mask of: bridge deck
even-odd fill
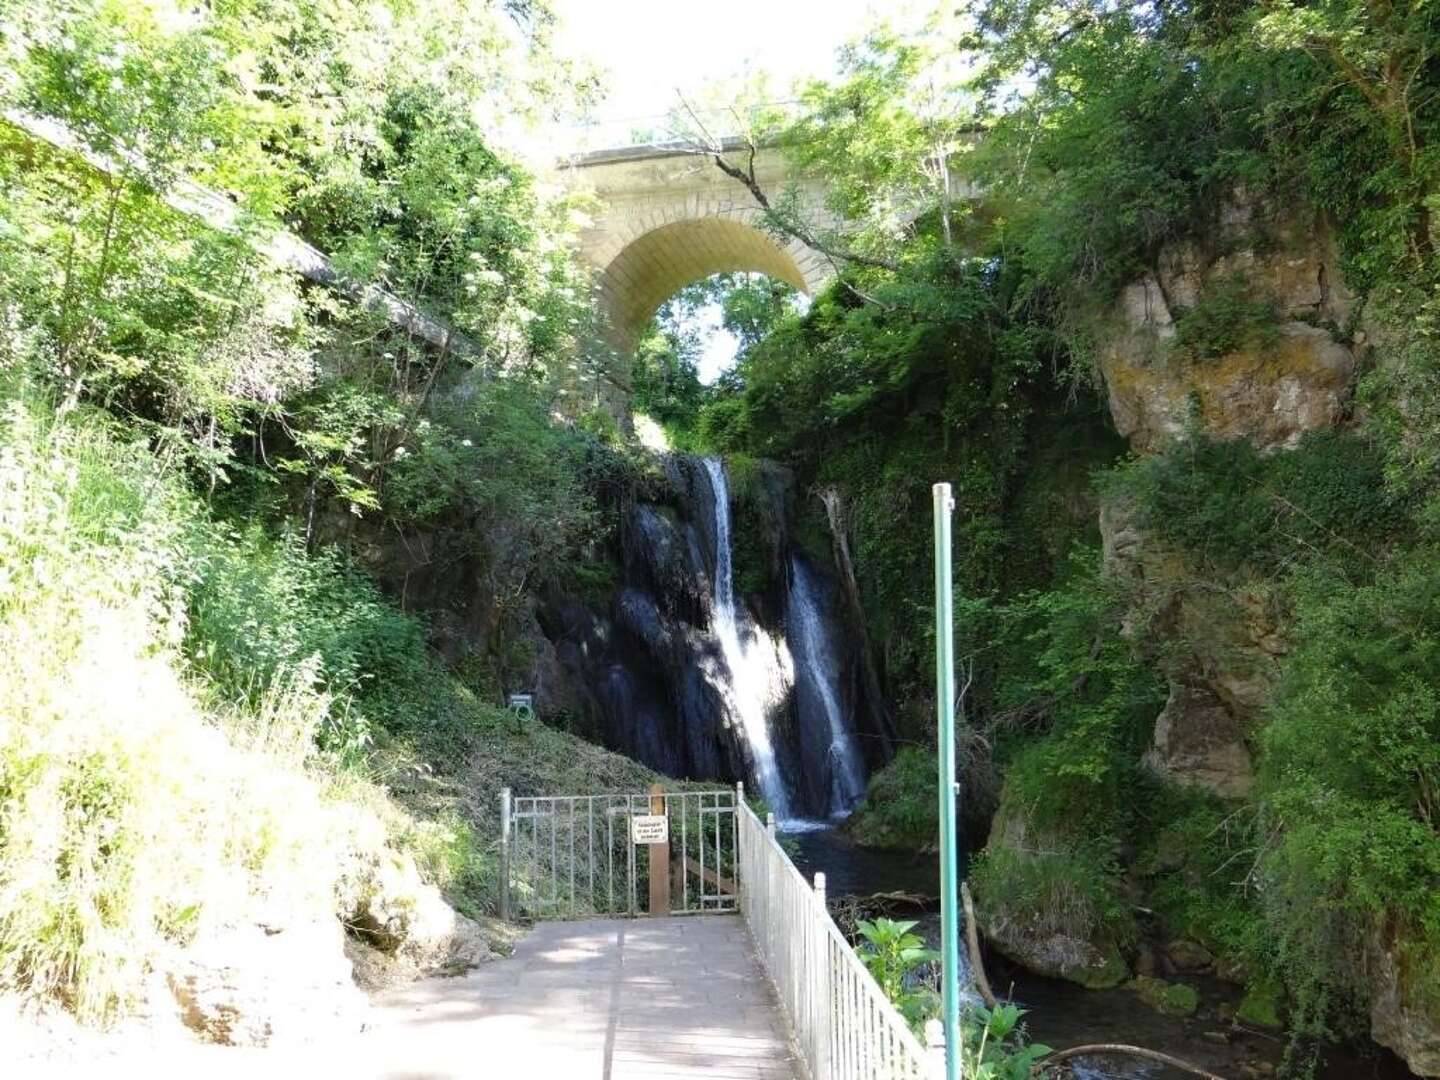
[[[756,959],[746,928],[738,917],[720,915],[649,920],[602,920],[539,924],[509,958],[489,963],[463,978],[426,980],[383,997],[377,1033],[383,1042],[386,1027],[410,1028],[424,1022],[425,1039],[407,1042],[403,1072],[390,1075],[450,1080],[511,1077],[518,1080],[669,1080],[692,1077],[720,1080],[793,1080],[797,1075],[780,1006]]]

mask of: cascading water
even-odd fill
[[[788,793],[779,770],[764,707],[767,677],[762,664],[753,661],[740,637],[733,587],[733,571],[728,487],[723,464],[719,458],[707,457],[702,460],[712,486],[716,558],[712,629],[720,646],[729,682],[730,702],[748,749],[755,780],[761,795],[780,821],[789,820],[790,808]]]
[[[828,743],[825,759],[829,774],[828,813],[832,818],[846,815],[858,805],[865,792],[864,766],[854,733],[845,719],[838,693],[839,665],[830,623],[825,619],[820,603],[820,586],[803,559],[794,556],[791,561],[791,583],[788,607],[789,615],[788,635],[796,666],[797,682],[804,680],[804,688],[816,698],[823,716]]]

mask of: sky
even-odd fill
[[[768,71],[777,90],[783,92],[798,77],[827,75],[833,71],[835,49],[864,29],[872,13],[896,6],[883,0],[552,0],[561,24],[556,43],[561,53],[587,57],[608,72],[609,93],[598,111],[598,120],[608,123],[657,117],[677,103],[676,89],[692,96],[708,84],[752,71]]]
[[[626,141],[612,134],[657,126],[666,111],[678,103],[677,91],[694,100],[706,87],[755,72],[767,72],[775,93],[784,97],[795,79],[833,75],[837,48],[863,31],[877,13],[894,9],[893,0],[694,0],[552,0],[560,21],[556,44],[560,53],[587,58],[606,72],[608,94],[596,111],[596,128],[585,136],[598,145]],[[696,313],[708,338],[699,365],[701,379],[708,384],[732,364],[738,344],[721,326],[717,308]]]

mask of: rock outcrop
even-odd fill
[[[1089,988],[1102,989],[1121,985],[1131,974],[1119,947],[1094,917],[1073,917],[1083,912],[1084,904],[1052,902],[1055,897],[1040,897],[1027,909],[991,903],[983,890],[978,893],[977,921],[987,940],[1003,954],[1031,971],[1053,978],[1062,978]],[[996,816],[986,848],[987,858],[1005,860],[1013,864],[1063,858],[1069,844],[1059,838],[1044,835],[1012,807],[1003,804]],[[1011,871],[1017,876],[1028,876],[1022,866]]]
[[[495,956],[480,925],[453,910],[434,886],[424,882],[411,859],[396,857],[381,861],[371,875],[358,907],[346,920],[351,934],[389,959],[390,979],[440,973],[457,974]]]
[[[1378,928],[1372,933],[1367,950],[1367,975],[1370,991],[1371,1034],[1375,1041],[1391,1049],[1405,1059],[1410,1069],[1419,1076],[1440,1077],[1440,1007],[1434,998],[1440,993],[1437,977],[1431,966],[1434,957],[1408,957],[1403,938],[1392,929]]]
[[[165,964],[161,981],[180,1020],[203,1041],[232,1046],[293,1046],[344,1039],[360,1033],[367,1019],[369,1004],[352,979],[351,965],[343,949],[343,928],[332,918],[277,927],[252,924],[211,929]],[[163,993],[152,993],[151,1012],[163,1012]]]
[[[1271,692],[1286,644],[1263,586],[1221,583],[1209,579],[1191,566],[1184,555],[1143,532],[1127,505],[1110,498],[1102,504],[1100,516],[1103,558],[1107,573],[1125,583],[1132,599],[1125,629],[1164,666],[1170,683],[1167,703],[1158,716],[1146,764],[1180,784],[1204,787],[1225,798],[1242,797],[1253,787],[1254,773],[1249,741]],[[1159,639],[1170,644],[1164,651],[1154,645]]]
[[[1208,247],[1225,252],[1213,255],[1190,243],[1162,253],[1157,270],[1126,287],[1114,316],[1114,330],[1101,345],[1099,359],[1116,428],[1138,452],[1155,451],[1193,426],[1222,438],[1246,438],[1262,449],[1294,446],[1306,432],[1330,428],[1342,420],[1349,408],[1357,359],[1344,337],[1354,317],[1355,301],[1338,274],[1336,252],[1326,230],[1262,220],[1256,207],[1237,204],[1229,209]],[[1264,342],[1238,342],[1218,356],[1192,357],[1177,347],[1177,320],[1206,302],[1216,288],[1239,283],[1247,299],[1274,312]],[[1275,242],[1261,246],[1267,235]]]

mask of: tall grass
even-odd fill
[[[154,958],[213,924],[236,919],[278,920],[332,913],[347,902],[336,890],[359,889],[357,866],[380,857],[386,831],[375,811],[340,799],[314,761],[314,734],[332,706],[311,665],[278,671],[253,695],[221,708],[214,693],[200,693],[179,651],[186,632],[184,583],[194,568],[185,537],[193,535],[196,511],[179,486],[166,481],[143,448],[125,446],[96,422],[50,423],[13,398],[0,415],[0,877],[0,989],[60,997],[85,1020],[102,1019],[135,997]]]

